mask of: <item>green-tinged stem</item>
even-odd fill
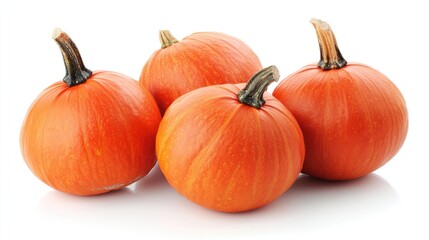
[[[273,82],[278,80],[280,76],[278,69],[276,66],[273,65],[263,69],[257,73],[248,81],[246,85],[242,90],[237,93],[238,98],[240,102],[256,108],[261,108],[265,104],[265,100],[263,99],[263,95],[267,90],[268,86]]]
[[[63,58],[66,70],[66,74],[63,80],[69,87],[73,86],[78,85],[85,82],[91,75],[92,71],[86,68],[84,65],[81,57],[79,51],[74,43],[68,35],[60,29],[56,28],[53,33],[52,38],[56,41],[60,48]]]
[[[162,45],[161,46],[162,49],[166,48],[178,42],[179,42],[170,32],[169,30],[162,30],[158,33],[160,33],[160,40]]]
[[[347,65],[347,61],[343,57],[337,45],[336,39],[334,34],[329,24],[321,20],[317,19],[311,19],[310,23],[311,22],[315,28],[317,34],[320,50],[320,60],[317,66],[324,70],[337,69],[341,68]]]

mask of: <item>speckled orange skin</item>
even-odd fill
[[[244,84],[225,84],[197,89],[180,97],[172,104],[163,117],[157,136],[156,146],[159,165],[170,185],[187,198],[204,207],[224,212],[237,212],[250,210],[261,207],[273,201],[286,191],[295,181],[301,170],[304,157],[304,145],[302,133],[295,119],[282,104],[268,93],[263,94],[267,103],[259,109],[240,103],[237,97],[238,91],[243,88]]]
[[[20,141],[23,157],[29,167],[37,177],[50,186],[60,191],[80,195],[94,195],[121,188],[145,176],[155,164],[155,139],[157,130],[161,117],[155,101],[148,91],[140,86],[138,82],[118,73],[97,71],[86,82],[69,88],[63,81],[55,83],[42,92],[30,107],[22,127]]]
[[[406,137],[408,126],[408,116],[405,102],[398,88],[385,76],[373,68],[358,63],[350,63],[343,68],[324,71],[314,64],[305,67],[287,77],[274,90],[273,95],[283,103],[292,113],[300,125],[303,132],[306,146],[306,156],[302,172],[318,178],[329,180],[345,180],[357,178],[372,172],[385,164],[399,151]]]
[[[226,34],[210,32],[201,32],[192,34],[181,41],[163,49],[160,49],[153,53],[143,68],[140,77],[140,83],[149,90],[156,100],[162,115],[175,99],[190,91],[201,87],[218,84],[231,83],[243,83],[248,81],[253,74],[262,68],[260,61],[254,52],[242,41]]]

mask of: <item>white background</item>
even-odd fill
[[[371,238],[429,239],[428,224],[429,209],[428,186],[428,97],[429,18],[427,8],[417,1],[268,1],[166,1],[43,1],[3,0],[0,4],[0,54],[1,180],[0,239],[157,239],[161,238],[188,239],[278,239],[284,236],[300,239],[351,239]],[[366,63],[387,75],[401,90],[407,102],[410,121],[408,137],[400,152],[386,165],[372,174],[359,180],[337,183],[318,181],[302,175],[293,187],[275,202],[259,210],[237,214],[226,214],[207,210],[190,202],[178,194],[167,184],[157,166],[146,178],[122,190],[94,197],[77,197],[58,192],[46,186],[34,176],[24,163],[19,148],[19,131],[26,112],[31,103],[42,90],[63,77],[64,68],[60,52],[51,37],[52,30],[59,26],[70,35],[79,47],[87,67],[93,70],[114,70],[138,79],[141,68],[152,52],[159,48],[158,33],[159,29],[169,29],[179,40],[196,31],[219,31],[235,36],[246,42],[259,56],[263,65],[277,65],[283,78],[306,64],[318,61],[319,53],[315,31],[309,21],[313,17],[323,19],[331,24],[343,54],[348,61]]]

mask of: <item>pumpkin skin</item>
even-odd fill
[[[86,82],[77,86],[69,87],[63,82],[55,83],[42,92],[30,108],[23,125],[21,133],[21,147],[24,159],[29,167],[37,177],[50,186],[60,191],[80,195],[91,195],[98,194],[121,188],[145,176],[155,164],[155,139],[158,125],[161,117],[155,101],[148,91],[140,87],[138,82],[123,75],[111,72],[94,72]]]
[[[137,81],[119,73],[104,71],[97,71],[93,72],[88,70],[88,76],[85,81],[71,87],[63,82],[57,82],[47,88],[38,96],[29,109],[21,129],[20,144],[23,157],[28,166],[37,177],[53,188],[63,192],[79,195],[93,195],[107,192],[124,187],[146,175],[154,165],[156,160],[155,147],[155,139],[161,116],[155,100],[147,90],[141,87]],[[76,66],[74,61],[65,61],[67,70],[73,69],[78,71],[82,66]],[[68,42],[68,49],[73,49],[72,42]],[[79,54],[73,50],[74,56]],[[75,74],[65,76],[75,76]]]
[[[244,83],[256,72],[262,68],[260,61],[256,55],[245,43],[238,39],[222,33],[210,32],[201,32],[192,34],[179,42],[167,31],[161,31],[161,39],[165,39],[163,45],[167,44],[165,47],[155,51],[143,67],[139,80],[141,84],[149,90],[156,100],[160,109],[162,115],[174,100],[185,93],[198,88],[211,85],[229,83]],[[169,36],[162,38],[165,33]]]
[[[303,132],[306,146],[306,155],[302,172],[315,177],[328,180],[347,180],[357,178],[369,174],[382,166],[392,158],[399,150],[405,140],[408,128],[408,116],[405,101],[397,87],[384,75],[371,67],[357,63],[350,63],[344,66],[334,69],[323,70],[315,64],[309,65],[285,78],[274,90],[273,95],[283,103],[292,113],[300,125]]]
[[[207,208],[224,212],[237,212],[251,210],[265,205],[273,201],[286,191],[295,181],[301,170],[305,151],[302,133],[295,119],[285,107],[276,99],[266,92],[263,96],[266,100],[265,104],[259,109],[240,103],[236,94],[243,88],[245,84],[225,84],[205,87],[190,92],[177,99],[166,112],[161,122],[157,136],[156,145],[158,161],[160,167],[170,185],[187,198],[196,203]]]

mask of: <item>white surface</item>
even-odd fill
[[[429,214],[427,179],[429,166],[428,159],[428,67],[429,48],[427,7],[416,1],[358,1],[354,2],[338,1],[158,1],[117,1],[35,1],[3,0],[0,4],[0,54],[1,180],[0,239],[117,239],[156,239],[160,238],[189,239],[213,238],[228,239],[278,239],[282,236],[293,236],[297,239],[349,239],[372,238],[429,239],[427,218]],[[19,147],[19,131],[26,112],[31,103],[42,90],[64,76],[64,69],[60,52],[51,37],[52,30],[59,26],[72,37],[78,46],[88,68],[118,71],[138,79],[141,68],[152,52],[159,48],[158,29],[170,29],[178,40],[196,31],[220,31],[243,39],[259,56],[264,66],[277,65],[283,78],[304,65],[318,60],[319,54],[315,32],[308,20],[313,17],[320,18],[330,23],[336,34],[340,49],[347,60],[366,63],[386,74],[402,91],[408,104],[410,123],[408,138],[400,152],[385,166],[373,174],[355,181],[336,183],[323,182],[302,176],[291,189],[271,205],[252,212],[237,214],[225,214],[207,210],[192,203],[179,195],[168,185],[157,167],[144,179],[123,190],[95,197],[79,197],[63,194],[51,189],[35,178],[23,161]]]

